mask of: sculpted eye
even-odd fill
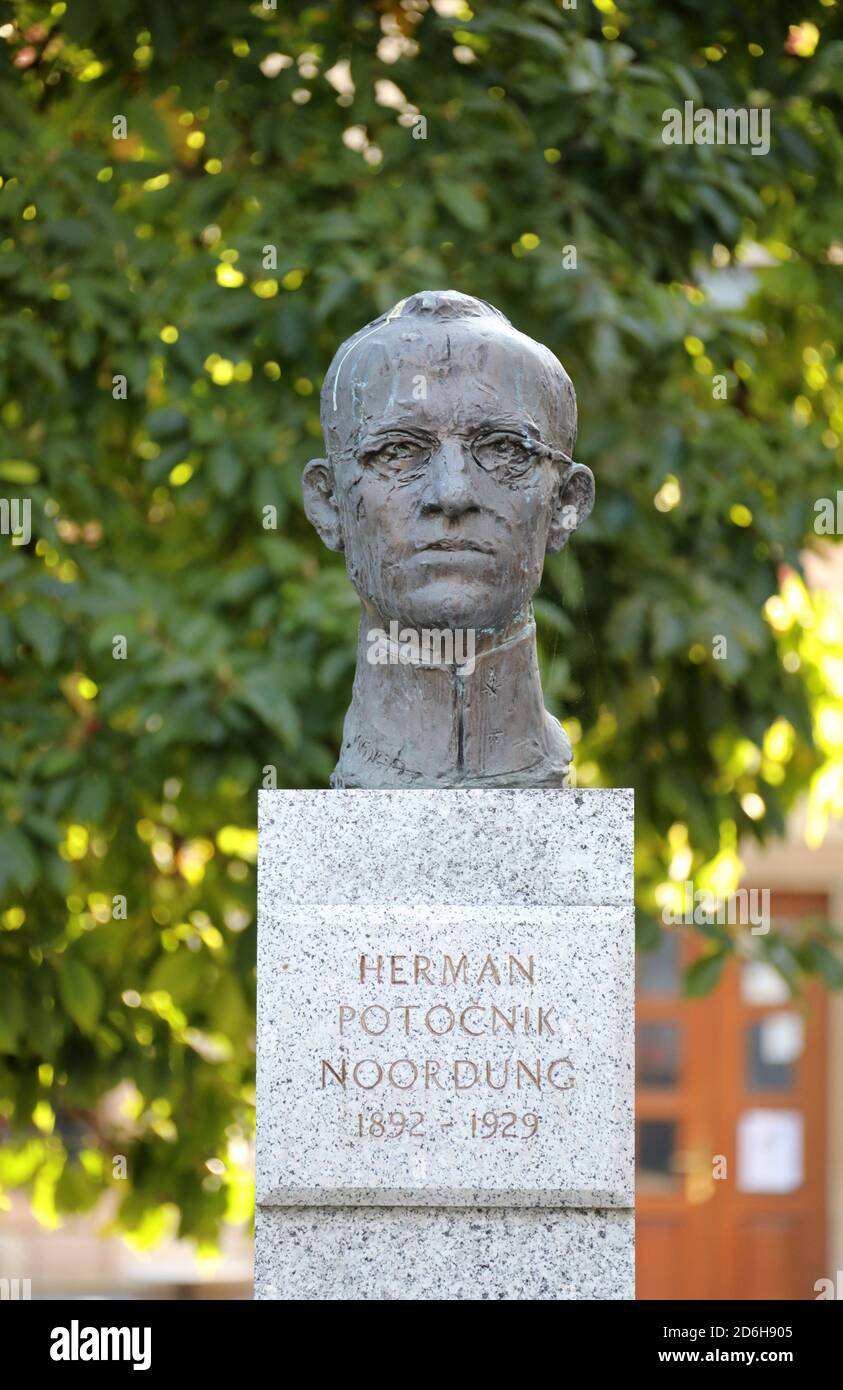
[[[533,454],[528,443],[520,436],[504,432],[496,432],[482,436],[474,442],[473,449],[474,458],[480,466],[488,471],[494,471],[505,477],[519,477],[528,471],[532,464]]]
[[[361,457],[366,466],[382,474],[388,474],[415,470],[424,466],[428,460],[430,453],[430,446],[418,438],[408,436],[387,439],[364,450]]]

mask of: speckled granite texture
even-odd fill
[[[631,1206],[633,1071],[632,1040],[628,1024],[633,1001],[630,949],[634,922],[629,908],[283,908],[272,902],[263,904],[258,966],[261,983],[258,1036],[260,1129],[257,1196],[261,1203],[397,1204],[603,1206]]]
[[[634,1222],[630,1211],[451,1210],[439,1208],[271,1208],[260,1208],[256,1239],[255,1298],[268,1300],[491,1301],[621,1300],[634,1297]]]
[[[611,1298],[632,1296],[633,1028],[632,792],[625,791],[336,791],[260,794],[258,1005],[258,1230],[256,1296],[286,1298]]]
[[[260,875],[259,892],[291,906],[331,905],[420,905],[424,904],[574,906],[628,905],[633,900],[633,794],[631,790],[448,790],[394,791],[259,791]]]

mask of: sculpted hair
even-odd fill
[[[576,398],[572,382],[558,358],[545,346],[521,334],[504,314],[484,300],[452,290],[420,291],[399,302],[389,311],[379,316],[347,339],[336,352],[325,378],[321,393],[321,423],[327,446],[331,452],[343,448],[338,428],[338,387],[347,385],[345,378],[352,366],[346,363],[360,343],[399,319],[425,319],[437,323],[461,320],[494,320],[502,330],[527,340],[539,356],[544,358],[548,373],[558,391],[557,410],[562,447],[569,453],[573,450],[577,428]]]

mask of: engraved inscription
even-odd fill
[[[424,1137],[426,1132],[424,1128],[427,1117],[423,1111],[406,1112],[400,1111],[387,1112],[375,1111],[370,1113],[359,1112],[357,1116],[357,1134],[359,1138],[386,1139],[398,1139],[402,1137]],[[471,1137],[486,1140],[494,1138],[531,1139],[539,1132],[540,1118],[536,1113],[530,1112],[520,1115],[513,1112],[500,1113],[490,1111],[482,1114],[472,1112],[469,1118],[469,1132]],[[438,1121],[438,1128],[445,1130],[453,1126],[453,1120]]]
[[[454,952],[438,954],[358,953],[349,971],[349,993],[335,1007],[334,1029],[338,1044],[336,1056],[320,1058],[319,1088],[383,1094],[387,1104],[390,1092],[424,1095],[473,1093],[534,1092],[561,1095],[576,1085],[572,1059],[564,1053],[563,1030],[556,1002],[507,1002],[506,992],[541,987],[540,972],[533,954]],[[490,1109],[468,1112],[456,1129],[470,1139],[530,1139],[540,1131],[538,1113]],[[398,1109],[357,1113],[358,1139],[401,1139],[421,1137],[430,1132],[427,1112]],[[455,1043],[453,1056],[431,1057],[424,1044],[434,1039]],[[497,1040],[494,1059],[481,1056],[483,1039]],[[386,1040],[386,1055],[372,1055],[370,1039]],[[454,1116],[434,1121],[443,1131],[455,1128]],[[354,999],[355,987],[367,987],[366,999]],[[414,1002],[415,991],[431,992],[423,1002]],[[371,1003],[372,986],[383,991],[381,999]],[[512,1052],[505,1056],[499,1045],[512,1040]],[[497,1000],[490,996],[490,989],[502,991]]]
[[[424,955],[405,956],[401,955],[378,955],[371,957],[361,953],[359,960],[359,979],[361,983],[370,978],[392,985],[427,984],[447,985],[459,982],[478,985],[484,982],[516,984],[523,980],[533,984],[535,966],[533,957],[529,956],[522,960],[510,953],[496,961],[490,953],[479,960],[470,958],[465,952],[455,958],[444,953],[438,961]]]

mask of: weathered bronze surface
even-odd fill
[[[339,759],[331,783],[337,787],[544,787],[564,785],[571,759],[570,743],[559,722],[544,709],[535,645],[532,599],[540,581],[545,553],[559,551],[592,510],[594,475],[570,458],[576,435],[576,400],[571,380],[550,350],[517,331],[492,305],[450,290],[417,293],[354,335],[337,352],[323,386],[321,414],[328,458],[310,461],[303,478],[306,512],[327,547],[345,552],[348,575],[362,603],[356,676]]]

